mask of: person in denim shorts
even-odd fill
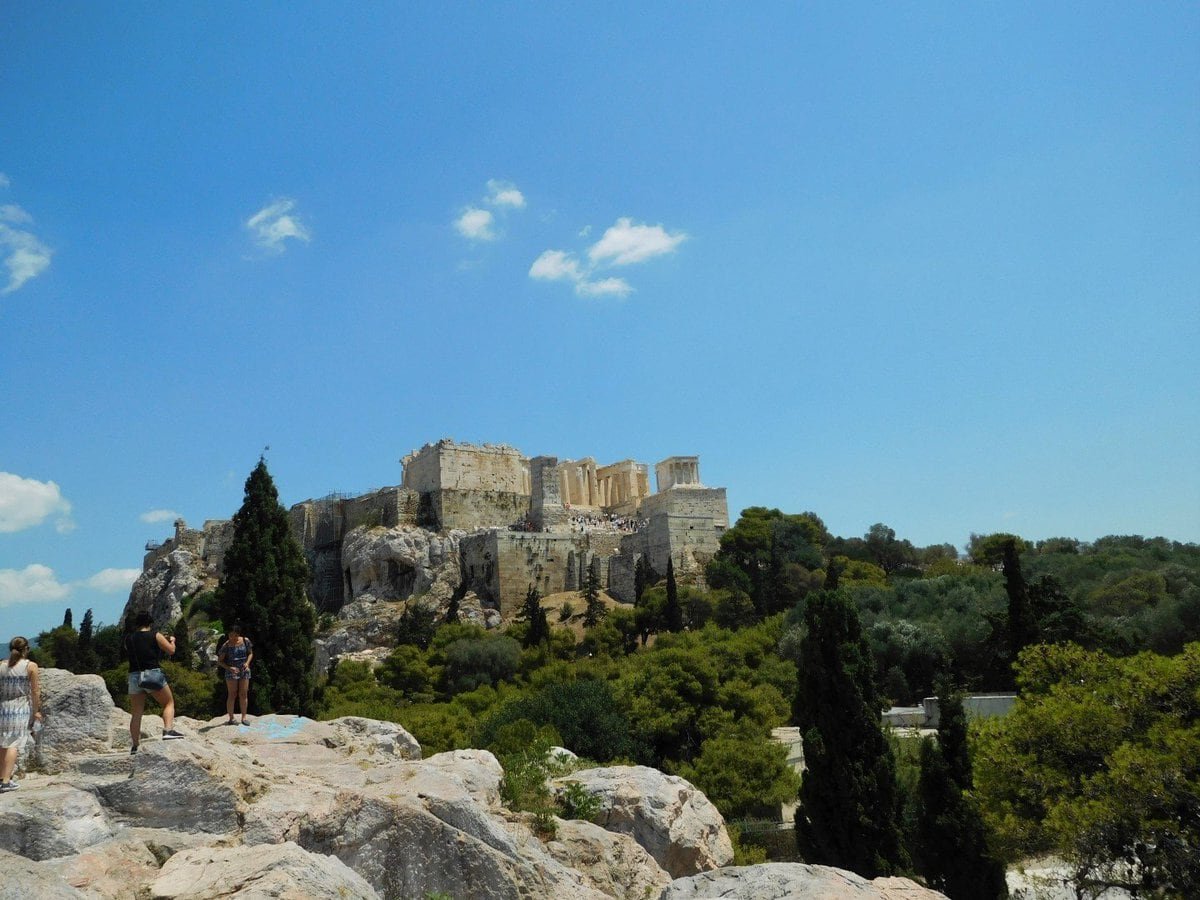
[[[175,637],[165,637],[153,628],[153,618],[147,610],[135,614],[134,630],[125,637],[125,647],[129,663],[128,691],[131,709],[130,731],[132,742],[131,753],[137,753],[140,741],[141,725],[147,693],[162,706],[163,740],[181,739],[185,736],[174,729],[174,704],[173,695],[160,666],[163,655],[172,656],[175,651]]]

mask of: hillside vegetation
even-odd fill
[[[1127,726],[1112,724],[1121,737],[1094,742],[1088,730],[1067,732],[1072,701],[1055,679],[1077,678],[1081,666],[1111,684],[1139,669],[1158,679],[1142,693],[1155,711],[1163,706],[1154,698],[1195,677],[1196,646],[1176,664],[1154,662],[1200,640],[1200,547],[1156,537],[1112,536],[1088,543],[1062,537],[1031,544],[1014,535],[972,535],[964,557],[950,545],[916,547],[880,523],[858,538],[833,537],[817,515],[754,507],[744,511],[707,567],[705,590],[664,573],[640,572],[637,604],[609,606],[581,593],[573,610],[588,611],[589,626],[567,628],[531,589],[522,619],[496,631],[437,619],[417,601],[408,605],[391,655],[377,668],[347,660],[329,672],[316,697],[319,718],[355,715],[399,722],[430,752],[475,746],[494,750],[511,776],[534,769],[523,804],[534,809],[549,801],[537,791],[539,754],[555,744],[590,760],[639,762],[687,777],[732,821],[761,817],[797,796],[799,785],[770,729],[816,719],[798,706],[799,670],[812,646],[806,612],[814,596],[847,598],[854,617],[847,640],[864,642],[870,687],[860,693],[881,708],[949,690],[1022,692],[1015,714],[971,732],[971,755],[981,762],[975,785],[960,773],[947,808],[986,824],[986,852],[1006,861],[1051,849],[1076,862],[1079,882],[1116,877],[1108,861],[1121,857],[1163,897],[1199,878],[1164,850],[1152,861],[1132,850],[1148,833],[1195,845],[1200,794],[1194,769],[1173,765],[1171,748],[1197,742],[1195,702]],[[925,808],[918,784],[933,784],[912,751],[894,744],[898,823],[904,845],[887,856],[889,867],[919,871],[941,885],[920,845]],[[79,671],[101,671],[122,703],[120,649],[109,627],[92,632],[66,626],[38,636],[40,661]],[[186,664],[171,670],[181,713],[207,717],[224,695],[219,686]],[[1141,754],[1147,754],[1157,784],[1177,805],[1128,815],[1104,832],[1105,810],[1137,807],[1138,788],[1129,786]],[[1045,770],[1070,788],[1061,803],[1020,789],[1025,773]],[[1037,754],[1077,742],[1087,743],[1087,762],[1043,760]],[[1100,836],[1082,848],[1075,838],[1083,816]],[[747,844],[740,851],[743,862],[763,855]],[[927,752],[921,765],[944,765]]]

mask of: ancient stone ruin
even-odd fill
[[[313,571],[309,594],[320,611],[336,612],[365,594],[374,599],[402,600],[431,593],[433,603],[472,594],[506,620],[516,612],[531,584],[544,595],[581,589],[593,569],[601,587],[614,599],[633,602],[636,564],[643,559],[662,577],[670,558],[680,579],[702,584],[705,565],[715,552],[729,521],[725,489],[703,486],[697,456],[673,456],[655,465],[656,490],[651,493],[649,466],[629,459],[598,467],[593,457],[562,461],[552,456],[528,457],[509,445],[475,445],[444,438],[405,455],[401,484],[356,496],[333,495],[296,504],[290,511],[292,526]],[[228,520],[208,521],[197,531],[179,519],[173,539],[147,545],[143,578],[161,570],[160,581],[190,561],[207,587],[216,584],[233,530]],[[130,608],[149,606],[132,598]],[[168,619],[173,611],[163,607],[161,618]]]

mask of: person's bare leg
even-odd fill
[[[15,769],[18,747],[14,746],[0,749],[0,781],[7,782],[11,781],[13,773]]]
[[[238,682],[227,678],[226,680],[227,692],[227,696],[226,709],[229,722],[233,723],[235,716],[234,712],[235,708],[235,702],[238,692]]]
[[[250,679],[242,679],[238,681],[238,695],[241,714],[241,723],[247,724],[248,694]]]
[[[169,684],[153,694],[155,700],[161,704],[162,708],[162,717],[164,725],[164,731],[169,731],[173,729],[174,719],[174,703],[173,696]]]
[[[138,746],[140,742],[140,726],[144,711],[145,701],[146,694],[142,693],[130,695],[131,713],[130,726],[130,732],[132,743],[134,747]]]

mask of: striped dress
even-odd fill
[[[0,747],[6,748],[21,745],[29,734],[31,711],[31,688],[28,670],[28,660],[22,659],[10,668],[7,659],[0,664]]]

